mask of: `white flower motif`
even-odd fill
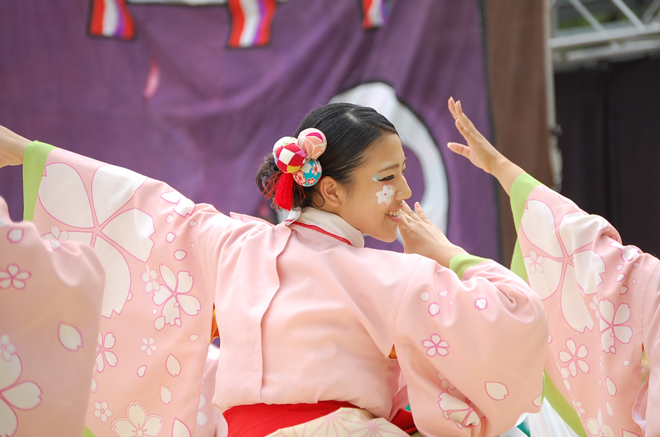
[[[445,419],[453,421],[458,428],[462,429],[469,426],[479,426],[481,422],[481,419],[479,415],[474,409],[470,401],[465,402],[454,397],[447,393],[442,393],[437,397],[439,398],[438,405],[442,412]]]
[[[382,191],[375,193],[378,198],[378,202],[379,204],[383,203],[388,204],[392,201],[394,193],[394,191],[390,186],[386,185],[385,184]]]
[[[542,265],[545,260],[543,256],[539,256],[535,251],[531,251],[529,256],[524,258],[524,260],[527,265],[527,269],[531,275],[536,273],[536,272],[540,273],[544,273],[543,265]]]
[[[441,339],[441,337],[437,334],[432,334],[430,338],[422,341],[422,346],[427,349],[426,353],[428,357],[433,357],[437,355],[442,356],[448,355],[448,350],[449,346],[447,342]]]
[[[628,304],[621,304],[615,309],[615,305],[610,301],[606,299],[600,301],[599,306],[599,311],[601,338],[601,349],[607,353],[616,353],[615,340],[625,343],[629,343],[632,337],[633,332],[631,328],[623,324],[630,319],[631,313],[630,308]]]
[[[60,231],[59,227],[55,225],[54,225],[52,226],[51,227],[51,233],[46,234],[42,236],[43,239],[50,240],[58,240],[63,241],[68,240],[70,234],[66,231]]]
[[[585,345],[580,345],[577,349],[574,340],[569,338],[565,343],[569,351],[561,350],[558,355],[561,362],[567,363],[567,367],[560,369],[563,378],[573,377],[577,376],[578,369],[585,374],[589,372],[589,366],[587,362],[582,359],[587,358],[588,351]]]
[[[140,348],[144,353],[145,351],[148,356],[151,356],[153,352],[157,350],[157,346],[154,343],[154,339],[152,338],[146,339],[148,338],[142,338],[142,343],[143,343]]]
[[[574,406],[577,413],[579,417],[586,413],[586,412],[582,405],[581,401],[573,401]]]
[[[163,305],[161,316],[156,319],[154,325],[157,330],[162,330],[165,324],[181,327],[181,310],[189,316],[194,316],[198,314],[201,308],[201,304],[197,298],[187,294],[193,288],[194,280],[188,271],[181,271],[175,276],[172,270],[164,264],[160,264],[160,273],[165,285],[159,285],[158,290],[154,292],[153,301],[158,306]]]
[[[22,364],[19,355],[13,352],[9,360],[1,359],[0,362],[0,436],[13,436],[17,430],[18,424],[18,419],[13,409],[27,410],[31,410],[40,404],[42,392],[38,385],[31,381],[25,381],[18,383],[22,370]],[[8,337],[6,344],[10,344]]]
[[[108,418],[112,416],[112,413],[110,409],[109,409],[106,401],[104,401],[100,403],[98,402],[94,402],[95,411],[94,412],[94,416],[101,419],[102,422],[105,423],[107,422]]]
[[[113,273],[106,275],[101,313],[103,317],[110,318],[113,313],[120,314],[128,298],[131,284],[131,272],[125,256],[132,256],[141,261],[146,262],[151,253],[154,243],[150,238],[155,232],[153,218],[145,212],[135,208],[130,208],[120,212],[131,199],[146,180],[146,177],[125,169],[109,165],[103,165],[95,171],[91,181],[91,191],[87,188],[80,175],[73,167],[67,164],[55,162],[47,165],[39,189],[39,201],[45,210],[52,218],[50,225],[56,220],[67,227],[67,239],[92,246],[106,271]],[[64,232],[51,228],[51,237],[45,234],[45,238],[63,238]],[[68,187],[64,192],[62,186]]]
[[[141,274],[141,279],[145,284],[144,293],[150,293],[158,289],[160,285],[158,281],[157,282],[158,277],[158,273],[156,270],[152,270],[146,265],[146,271]]]
[[[105,368],[105,363],[112,367],[117,366],[118,359],[115,353],[109,350],[114,346],[116,338],[113,333],[109,332],[104,336],[100,331],[97,345],[95,364],[96,372],[99,373],[103,372]]]
[[[596,418],[592,417],[587,418],[584,422],[585,426],[591,435],[595,437],[614,437],[614,431],[607,423],[603,422],[602,417],[602,412],[599,406],[598,412]]]
[[[11,343],[8,334],[3,334],[0,338],[0,353],[5,362],[11,362],[12,358],[16,353],[16,347]]]
[[[19,290],[24,289],[26,285],[25,281],[26,281],[31,277],[31,273],[26,271],[20,271],[19,265],[13,264],[9,264],[6,271],[0,271],[0,289],[6,289],[12,287]]]
[[[127,408],[127,418],[116,419],[112,424],[112,430],[118,437],[157,437],[161,432],[164,424],[162,417],[155,415],[148,415],[146,410],[138,401],[132,401]]]
[[[209,423],[207,415],[201,410],[205,407],[206,403],[206,398],[203,394],[200,396],[200,400],[198,408],[198,413],[197,417],[196,422],[198,426],[205,426]]]

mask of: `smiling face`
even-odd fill
[[[365,161],[362,165],[355,169],[352,176],[353,184],[347,188],[341,204],[333,212],[341,217],[358,230],[379,240],[387,242],[393,242],[398,235],[397,228],[401,218],[402,201],[411,197],[411,191],[404,176],[406,160],[400,139],[397,134],[387,133],[372,144],[366,152]]]

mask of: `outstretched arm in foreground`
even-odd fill
[[[31,141],[0,125],[0,168],[9,165],[18,165],[22,164],[24,151],[26,147]]]

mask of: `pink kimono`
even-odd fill
[[[516,255],[517,271],[525,273],[533,290],[542,298],[550,324],[550,351],[546,368],[550,380],[546,381],[546,398],[575,431],[584,435],[585,428],[591,436],[660,436],[660,389],[658,385],[660,366],[660,261],[632,246],[623,246],[616,230],[601,217],[588,215],[579,209],[574,203],[542,185],[528,175],[521,175],[514,183],[511,193],[512,206],[519,233],[520,252]],[[643,346],[652,370],[648,382],[642,385],[641,366]]]
[[[546,317],[540,300],[518,277],[495,262],[467,255],[452,258],[451,271],[424,257],[364,248],[363,235],[337,216],[309,208],[299,218],[276,226],[245,216],[226,217],[207,205],[196,205],[165,184],[126,170],[35,142],[26,150],[26,196],[34,198],[34,220],[43,234],[83,241],[93,246],[108,273],[102,311],[101,332],[117,341],[100,343],[91,403],[105,401],[114,414],[103,421],[88,412],[86,425],[95,436],[128,436],[143,428],[145,435],[192,436],[198,416],[202,370],[207,353],[213,301],[221,340],[213,402],[221,412],[236,405],[307,403],[329,400],[350,402],[360,408],[331,414],[343,425],[316,423],[315,433],[324,426],[344,427],[346,435],[373,429],[374,435],[401,435],[402,431],[386,422],[409,402],[419,431],[428,436],[496,435],[510,428],[522,412],[539,410],[542,388],[542,372],[548,336]],[[395,345],[398,360],[387,358]],[[402,373],[408,389],[400,382]]]
[[[4,199],[0,198],[0,436],[83,436],[84,418],[88,404],[95,349],[98,334],[104,275],[103,268],[91,248],[73,243],[42,240],[35,226],[28,222],[13,223],[10,219]],[[103,406],[99,404],[98,413],[103,414]]]

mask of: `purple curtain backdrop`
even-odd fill
[[[441,150],[449,186],[448,238],[473,254],[498,259],[498,232],[494,184],[489,177],[443,147],[449,140],[460,140],[445,105],[449,95],[460,100],[479,128],[488,135],[488,105],[478,0],[460,1],[441,0],[394,1],[385,27],[367,31],[361,27],[362,13],[358,0],[294,0],[278,5],[268,47],[232,50],[226,47],[232,21],[226,5],[198,7],[129,4],[138,32],[133,42],[91,37],[86,34],[90,3],[82,0],[34,0],[18,2],[0,0],[0,123],[29,138],[37,139],[165,181],[196,202],[210,202],[223,212],[234,211],[263,216],[265,204],[253,180],[262,159],[279,137],[293,134],[303,115],[339,93],[364,82],[383,81],[395,88],[398,98],[423,120]],[[8,201],[13,218],[18,220],[23,206],[20,168],[0,169],[0,194]],[[160,83],[151,100],[143,96],[152,63],[160,66]],[[423,186],[418,162],[412,157],[409,179],[418,200]]]

